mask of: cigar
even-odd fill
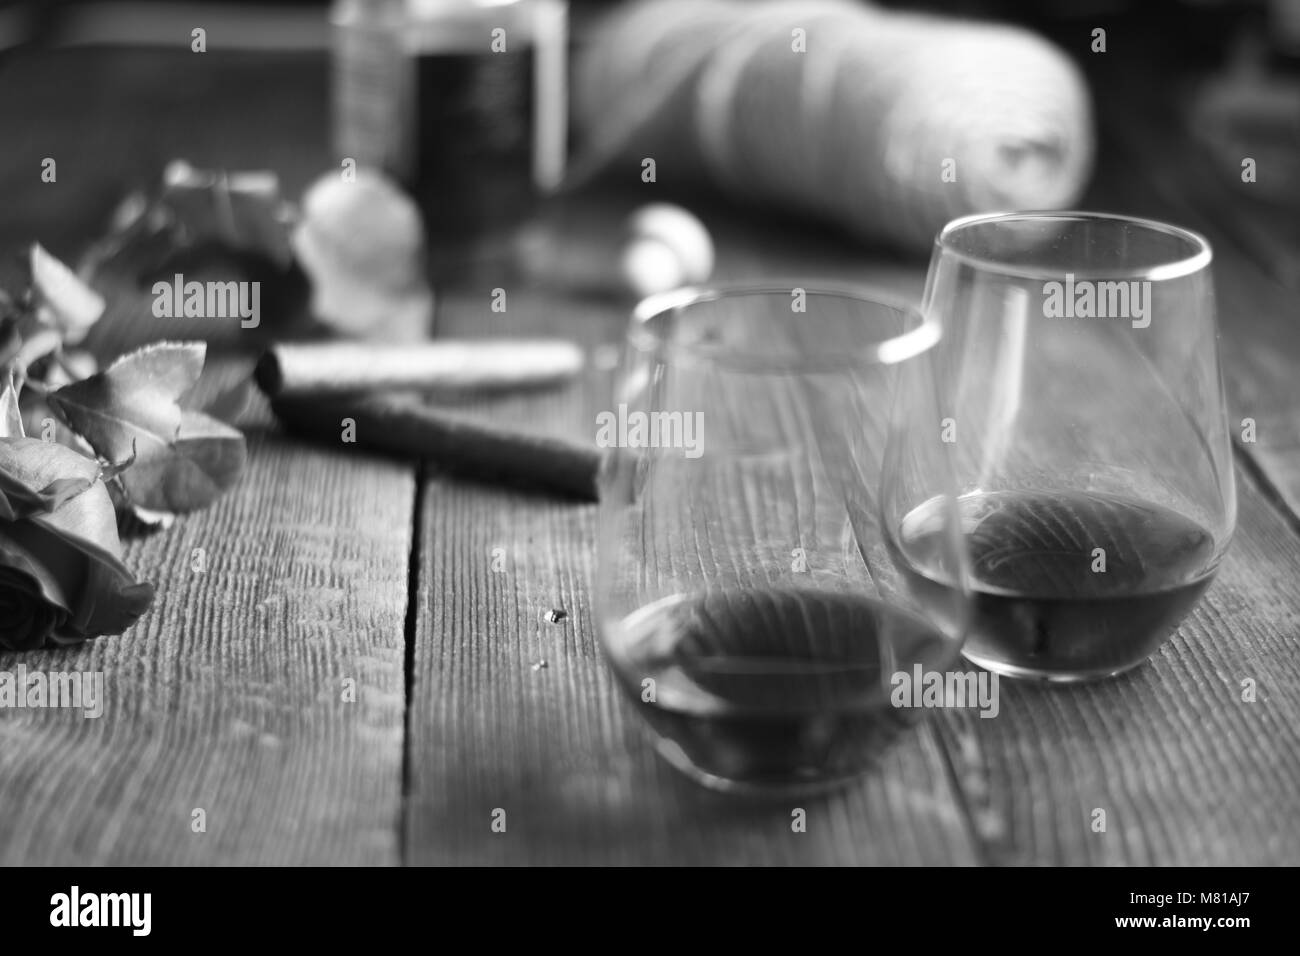
[[[337,443],[341,441],[344,418],[355,422],[355,444],[403,457],[427,460],[456,473],[547,488],[585,501],[597,500],[596,480],[601,456],[595,445],[501,427],[485,421],[433,408],[411,394],[370,394],[353,397],[272,395],[271,408],[288,430],[309,437]]]
[[[582,369],[584,356],[575,344],[558,340],[442,341],[395,345],[356,342],[278,343],[260,358],[254,373],[259,386],[270,398],[336,395],[352,393],[426,389],[508,389],[551,384],[570,378]]]

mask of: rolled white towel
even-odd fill
[[[656,182],[705,178],[738,198],[763,200],[839,223],[861,236],[924,249],[944,222],[967,213],[1008,208],[1058,208],[1074,203],[1087,183],[1094,151],[1090,98],[1079,70],[1061,51],[1025,29],[890,11],[834,0],[748,4],[724,0],[645,0],[611,14],[596,30],[578,63],[574,113],[582,144],[570,181],[579,182],[619,161],[628,163],[628,177],[639,176],[644,158],[656,160]]]

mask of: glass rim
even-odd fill
[[[1077,275],[1123,279],[1142,279],[1157,281],[1186,277],[1207,268],[1213,260],[1213,250],[1207,238],[1195,230],[1154,219],[1124,214],[1069,209],[1065,210],[1029,210],[976,213],[952,219],[935,235],[934,246],[941,254],[955,258],[978,268],[1026,278],[1051,280],[1059,277],[1059,269],[1041,269],[1020,266],[1011,260],[972,254],[954,247],[951,240],[956,234],[972,226],[985,223],[1057,219],[1126,224],[1185,241],[1195,250],[1190,255],[1159,263],[1154,266],[1090,270],[1085,267],[1075,270]]]
[[[865,285],[803,280],[781,285],[768,280],[761,282],[728,282],[699,286],[689,286],[648,296],[638,302],[632,312],[632,320],[626,337],[629,347],[644,352],[661,349],[671,356],[686,357],[708,361],[741,371],[765,372],[834,370],[865,365],[895,365],[924,354],[941,340],[941,329],[939,317],[904,299]],[[674,342],[648,328],[650,321],[666,314],[714,301],[752,296],[779,296],[788,302],[795,288],[802,290],[808,298],[830,296],[893,311],[912,320],[905,331],[849,349],[837,349],[802,355],[795,361],[769,359],[757,354],[752,355],[722,346]]]

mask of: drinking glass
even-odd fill
[[[596,603],[599,630],[608,662],[663,758],[701,783],[731,792],[788,793],[828,787],[860,773],[920,712],[893,699],[902,680],[949,667],[959,658],[966,597],[960,586],[919,595],[894,567],[885,529],[926,503],[930,545],[948,568],[961,568],[960,541],[946,445],[937,440],[938,392],[929,358],[940,329],[917,310],[858,290],[732,287],[669,293],[643,301],[632,319],[615,407],[598,415],[598,443],[610,447],[602,465]]]
[[[935,359],[942,390],[944,437],[954,451],[961,525],[969,560],[972,618],[964,652],[969,661],[1004,675],[1063,682],[1112,676],[1143,662],[1170,636],[1210,583],[1230,541],[1236,519],[1232,456],[1219,364],[1210,247],[1203,237],[1182,228],[1141,219],[1081,212],[1027,212],[972,216],[951,222],[937,237],[922,308],[945,328],[944,347]],[[896,531],[897,548],[920,586],[942,592],[955,578],[931,544],[923,511],[906,517]]]

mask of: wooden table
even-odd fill
[[[251,459],[243,483],[211,509],[127,545],[127,564],[159,587],[154,609],[128,633],[64,651],[0,656],[0,668],[104,671],[109,711],[98,721],[55,710],[0,712],[0,864],[529,864],[533,863],[1244,864],[1300,863],[1300,291],[1234,237],[1232,171],[1180,153],[1172,133],[1135,109],[1136,120],[1108,128],[1099,189],[1087,204],[1167,217],[1207,231],[1214,242],[1232,420],[1257,419],[1257,443],[1237,445],[1240,522],[1231,553],[1207,597],[1150,663],[1109,683],[1048,689],[1005,681],[997,720],[949,710],[920,726],[854,787],[805,802],[807,832],[792,832],[791,806],[722,798],[688,783],[654,757],[603,664],[591,613],[596,507],[468,481],[356,449],[310,445],[283,434],[260,403],[244,417]],[[318,54],[267,56],[76,50],[10,62],[0,94],[0,181],[6,249],[36,237],[67,257],[76,254],[126,187],[149,182],[165,160],[181,155],[202,166],[279,169],[291,196],[329,164],[325,62]],[[754,214],[711,211],[723,278],[781,274],[868,281],[918,298],[925,262],[892,258]],[[440,335],[564,335],[591,347],[620,340],[624,305],[531,289],[482,265],[440,291]],[[610,398],[611,372],[593,367],[577,384],[550,394],[479,402],[476,413],[586,440]],[[576,233],[655,195],[638,181],[617,203],[577,201],[553,213]],[[211,387],[247,371],[248,357],[236,351],[214,358]],[[58,158],[58,184],[40,184],[44,156]],[[495,287],[509,289],[507,313],[490,310]],[[1107,810],[1107,832],[1092,831],[1093,808]],[[506,810],[507,832],[493,832],[495,810]],[[552,607],[569,612],[559,624],[542,619]],[[1245,679],[1256,683],[1255,702],[1242,701]],[[207,570],[193,571],[195,549],[204,549]]]

